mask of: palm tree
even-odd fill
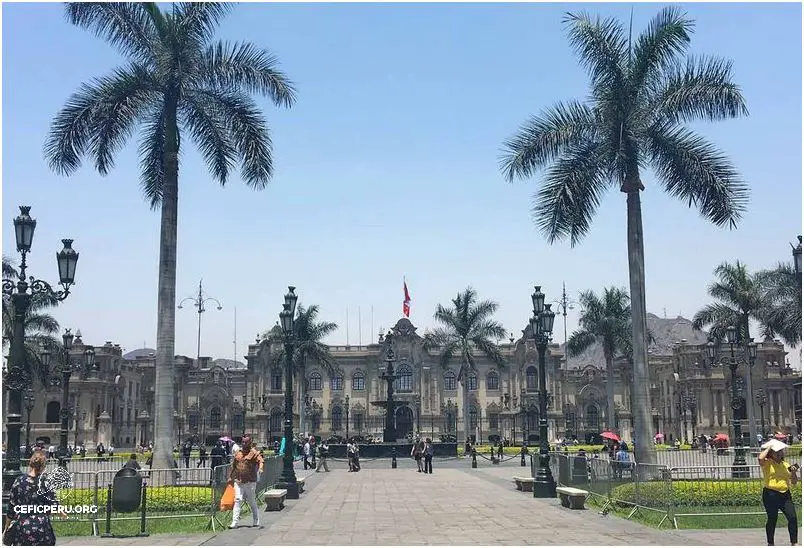
[[[462,411],[464,440],[469,440],[469,429],[468,402],[469,392],[468,377],[476,371],[475,353],[478,352],[500,368],[508,366],[495,342],[505,338],[507,333],[503,326],[491,318],[498,308],[498,304],[490,300],[478,301],[476,291],[469,287],[452,299],[452,307],[445,307],[439,304],[434,315],[435,321],[443,326],[425,334],[424,346],[426,350],[438,350],[440,365],[445,369],[454,358],[460,361],[458,378],[462,391]]]
[[[774,269],[762,271],[757,274],[757,278],[760,288],[763,307],[762,316],[768,337],[772,338],[776,335],[780,336],[787,344],[794,347],[800,345],[802,338],[802,292],[801,275],[796,272],[792,265],[785,263],[779,263]]]
[[[602,347],[606,364],[607,378],[606,382],[607,404],[607,427],[611,432],[615,427],[614,382],[614,357],[626,351],[626,343],[631,335],[631,316],[628,293],[624,289],[613,287],[603,289],[602,297],[598,297],[593,291],[585,291],[580,294],[579,300],[582,310],[579,320],[580,329],[574,331],[567,343],[568,356],[577,356],[598,342]]]
[[[59,324],[53,316],[42,311],[57,305],[59,301],[45,294],[35,293],[32,298],[25,319],[25,362],[32,377],[37,377],[42,386],[46,386],[48,382],[49,371],[41,359],[41,351],[46,348],[56,348],[60,343],[54,336],[59,330]],[[4,295],[2,305],[2,344],[4,348],[10,348],[13,343],[14,335],[14,306],[11,298]],[[3,277],[11,279],[17,278],[19,274],[9,258],[3,257],[2,263]]]
[[[337,324],[332,322],[318,322],[319,305],[311,305],[306,309],[300,302],[297,307],[297,314],[293,324],[294,338],[294,350],[292,359],[299,383],[300,389],[297,393],[297,402],[300,420],[300,430],[305,424],[305,404],[304,399],[305,393],[306,367],[308,360],[320,364],[330,376],[337,372],[337,366],[334,358],[331,354],[328,346],[320,341],[338,329]],[[276,353],[272,354],[271,358],[273,366],[280,367],[284,366],[286,353],[283,344]]]
[[[67,175],[77,171],[84,157],[91,159],[102,176],[114,167],[114,157],[136,128],[141,129],[139,147],[142,188],[153,209],[161,207],[161,225],[158,294],[157,349],[155,372],[155,438],[153,467],[172,468],[175,312],[178,182],[181,137],[189,134],[201,153],[214,179],[224,186],[234,165],[240,163],[243,182],[255,189],[263,189],[273,175],[272,148],[267,125],[251,94],[267,95],[277,105],[290,106],[294,101],[294,87],[277,68],[277,59],[271,54],[248,43],[213,41],[214,31],[232,5],[214,2],[175,3],[163,10],[155,3],[67,3],[66,16],[71,23],[91,31],[117,48],[128,60],[110,74],[82,86],[55,117],[45,147],[45,155],[53,171]]]
[[[745,264],[737,261],[733,264],[725,262],[715,268],[714,273],[718,280],[709,286],[708,293],[716,302],[707,305],[693,316],[693,328],[700,330],[708,325],[711,338],[715,341],[723,341],[727,326],[737,327],[737,340],[745,346],[750,340],[750,319],[759,322],[763,331],[768,332],[768,327],[765,323],[765,307],[759,275],[749,273]],[[751,442],[756,439],[753,398],[749,396],[746,400]],[[749,368],[747,375],[749,379],[748,394],[753,394],[751,372]]]
[[[592,18],[585,14],[567,14],[569,39],[589,73],[591,84],[590,101],[561,103],[527,121],[515,135],[504,143],[501,168],[507,180],[530,177],[546,166],[542,185],[534,198],[534,220],[551,244],[568,237],[573,247],[587,233],[604,192],[613,186],[627,195],[627,237],[631,303],[633,320],[636,462],[656,463],[656,454],[651,442],[651,410],[648,378],[643,234],[640,193],[644,188],[640,172],[650,166],[667,193],[697,208],[703,217],[720,226],[735,226],[748,203],[748,190],[727,158],[703,137],[685,127],[684,123],[700,119],[716,121],[748,114],[740,89],[732,82],[731,63],[717,58],[685,56],[694,24],[675,6],[661,10],[641,35],[632,42],[630,33],[615,19]]]

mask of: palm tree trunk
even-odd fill
[[[606,384],[607,406],[607,430],[612,432],[616,429],[614,398],[614,386],[615,382],[614,371],[613,357],[611,352],[606,352],[605,354],[607,377]]]
[[[174,468],[173,447],[174,362],[175,332],[175,312],[177,236],[178,174],[178,161],[177,100],[175,96],[166,98],[165,157],[165,171],[164,186],[162,190],[160,248],[158,283],[157,352],[155,367],[155,407],[153,469]]]
[[[655,449],[651,441],[651,406],[649,386],[649,373],[647,347],[647,330],[644,263],[644,242],[639,191],[642,186],[636,171],[626,183],[623,190],[627,192],[627,234],[631,308],[632,313],[633,379],[633,405],[632,412],[634,420],[634,450],[636,463],[653,464],[657,462]]]

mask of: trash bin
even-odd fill
[[[139,509],[142,501],[142,478],[137,470],[130,468],[123,468],[115,474],[113,482],[112,497],[112,508],[117,512],[132,512]]]
[[[577,484],[582,483],[588,483],[589,480],[587,464],[587,460],[585,456],[577,456],[573,459],[572,472],[572,482]]]
[[[562,485],[571,485],[570,460],[566,455],[560,455],[558,460],[559,470],[559,483]]]

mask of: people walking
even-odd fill
[[[40,480],[41,476],[45,469],[47,458],[45,452],[37,449],[30,458],[28,472],[17,477],[10,489],[6,529],[4,529],[3,542],[8,545],[37,546],[54,546],[56,541],[55,535],[51,522],[50,514],[44,511],[37,512],[17,513],[15,509],[25,505],[34,510],[57,505],[56,489],[43,489]]]
[[[207,451],[205,446],[201,445],[199,449],[199,458],[198,467],[204,467],[206,466],[207,458]]]
[[[264,462],[260,453],[252,443],[251,436],[247,434],[242,439],[242,446],[233,456],[230,478],[234,483],[235,499],[230,529],[234,529],[238,525],[243,498],[249,505],[252,515],[254,527],[260,527],[259,508],[256,499],[256,484],[258,475],[263,471]]]
[[[312,447],[311,446],[311,442],[308,438],[303,445],[303,462],[304,470],[307,470],[312,467],[310,460]]]
[[[416,462],[417,466],[417,472],[421,473],[424,470],[422,462],[425,444],[424,440],[420,438],[417,438],[412,446],[411,455]]]
[[[426,438],[424,445],[423,451],[424,459],[424,473],[432,474],[432,462],[434,451],[434,447],[432,442],[430,438]]]
[[[184,460],[185,468],[190,468],[190,460],[192,448],[190,442],[185,442],[182,448],[182,455]]]
[[[128,461],[124,464],[122,468],[124,469],[128,468],[129,469],[137,470],[137,471],[141,470],[141,466],[137,460],[137,456],[135,453],[131,453]]]
[[[784,460],[784,450],[789,446],[776,438],[762,445],[762,450],[758,457],[761,468],[763,479],[762,501],[767,515],[766,526],[766,537],[768,546],[773,546],[779,510],[783,513],[787,520],[788,531],[791,545],[796,545],[798,541],[798,529],[797,516],[791,493],[792,486],[798,483],[798,477],[799,465],[789,463]]]
[[[320,472],[322,466],[325,472],[330,472],[327,463],[327,459],[329,455],[329,447],[326,442],[322,441],[322,443],[319,447],[318,452],[318,463],[316,468],[316,472]]]

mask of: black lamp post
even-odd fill
[[[741,422],[742,417],[738,417],[738,412],[745,403],[738,382],[737,370],[738,364],[735,354],[734,347],[739,343],[737,329],[733,326],[728,326],[726,330],[726,337],[730,350],[729,368],[731,373],[731,385],[732,393],[731,402],[735,442],[735,456],[732,466],[732,478],[749,478],[749,471],[746,465],[745,454],[742,437]],[[748,347],[748,363],[749,369],[748,374],[757,354],[757,345],[751,338]],[[710,361],[714,366],[716,351],[714,342],[710,340],[707,344],[707,350]]]
[[[284,298],[283,310],[280,314],[280,321],[284,337],[285,357],[285,364],[286,368],[285,375],[285,408],[284,427],[285,449],[283,459],[283,469],[278,483],[281,489],[287,489],[287,499],[299,499],[299,493],[298,485],[293,465],[293,448],[294,444],[293,429],[293,357],[294,336],[293,325],[298,297],[295,293],[295,286],[288,286],[289,291]]]
[[[266,433],[267,443],[271,443],[273,442],[271,433],[270,414],[268,411],[269,404],[269,400],[267,394],[263,394],[258,397],[258,401],[263,411],[266,412]]]
[[[387,443],[396,441],[396,431],[394,421],[395,403],[393,399],[393,383],[399,376],[395,374],[394,369],[395,356],[389,340],[389,344],[385,359],[386,365],[385,370],[381,373],[380,377],[386,381],[387,385],[387,395],[386,408],[385,425],[383,435],[383,441]]]
[[[535,475],[533,488],[534,498],[556,498],[556,484],[549,466],[549,449],[548,438],[546,367],[546,355],[547,346],[550,341],[555,315],[550,309],[552,305],[544,303],[545,295],[541,291],[539,286],[535,286],[535,290],[532,297],[534,315],[530,322],[531,327],[539,355],[539,380],[540,384],[539,403],[539,423],[540,437],[539,466]]]
[[[688,389],[683,394],[682,398],[685,412],[684,415],[684,436],[686,442],[687,426],[686,410],[690,412],[691,423],[692,427],[692,438],[695,439],[695,426],[697,419],[696,413],[697,405],[697,396]]]
[[[797,274],[801,274],[802,270],[802,235],[798,235],[798,245],[793,247],[791,243],[795,271]]]
[[[27,412],[26,435],[26,452],[30,450],[30,440],[31,418],[31,414],[32,410],[35,405],[35,397],[33,389],[29,388],[25,390],[24,400],[25,398],[25,408]]]
[[[421,430],[420,420],[421,408],[421,395],[415,395],[416,415],[416,434],[418,435]]]
[[[72,416],[74,420],[74,450],[78,447],[79,422],[81,411],[75,404],[70,410]],[[137,424],[137,418],[135,415],[135,435],[134,440],[136,444]]]
[[[754,396],[757,404],[760,408],[761,414],[761,435],[764,441],[766,434],[765,425],[765,421],[764,408],[767,403],[767,398],[766,394],[764,390],[760,388],[756,390]]]
[[[346,394],[345,399],[346,421],[346,438],[348,441],[349,437],[349,429],[350,423],[349,425],[350,403],[350,396]]]
[[[56,291],[45,281],[26,276],[27,265],[26,258],[31,249],[36,222],[30,215],[30,206],[20,206],[20,215],[13,220],[14,225],[17,251],[22,255],[17,279],[3,279],[3,295],[11,300],[14,315],[13,324],[13,337],[11,341],[9,369],[3,383],[8,391],[8,404],[6,409],[7,453],[3,463],[3,514],[7,515],[7,505],[11,486],[20,473],[20,439],[23,389],[32,385],[32,377],[30,367],[26,359],[25,334],[25,321],[33,296],[42,296],[59,301],[64,300],[69,294],[69,288],[74,282],[76,266],[79,254],[71,247],[73,239],[62,239],[63,249],[56,254],[59,273],[59,283],[64,290]]]

